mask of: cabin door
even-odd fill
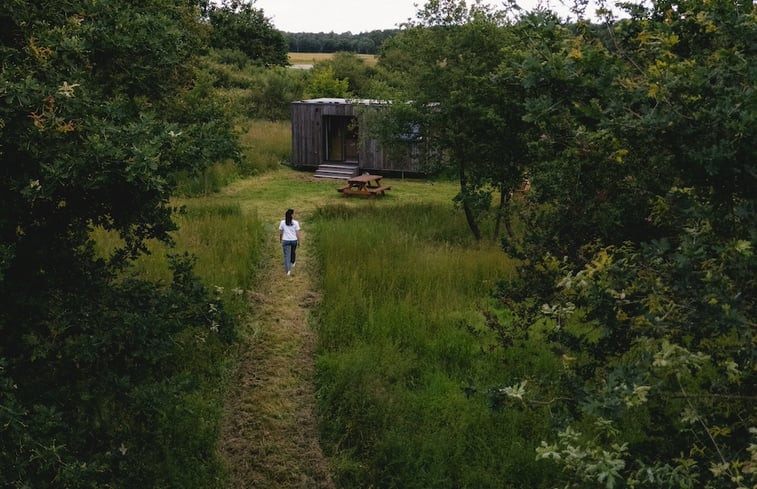
[[[358,162],[358,138],[357,121],[355,117],[347,116],[324,116],[324,122],[326,145],[326,161]]]

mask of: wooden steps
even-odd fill
[[[329,163],[327,164],[321,164],[315,172],[314,176],[317,178],[336,179],[346,180],[358,175],[358,164],[340,163]]]

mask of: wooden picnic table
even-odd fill
[[[381,175],[377,175],[365,173],[364,174],[348,179],[346,185],[337,189],[340,192],[346,195],[367,195],[365,196],[385,195],[385,191],[392,188],[389,186],[383,186],[380,181],[382,177]]]

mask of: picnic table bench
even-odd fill
[[[386,186],[379,184],[383,176],[365,173],[361,175],[348,179],[346,185],[336,190],[346,195],[364,195],[366,196],[385,195],[385,191],[391,190],[391,186]]]

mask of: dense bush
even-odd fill
[[[335,54],[332,58],[316,63],[313,68],[314,73],[313,77],[318,77],[319,72],[331,70],[331,77],[338,80],[344,80],[347,82],[346,93],[355,98],[370,98],[373,96],[372,89],[373,78],[377,77],[377,70],[370,66],[366,65],[365,61],[352,53],[340,52]]]
[[[0,10],[0,217],[0,483],[4,487],[208,487],[216,484],[221,472],[214,457],[217,408],[209,386],[218,386],[220,355],[234,331],[218,300],[210,295],[191,274],[187,261],[176,260],[173,285],[161,286],[124,278],[130,260],[144,252],[150,239],[168,242],[174,226],[169,198],[177,171],[200,173],[213,162],[236,157],[236,142],[228,119],[209,95],[210,85],[192,67],[195,53],[204,49],[207,32],[193,4],[179,0],[89,2],[5,2]],[[121,237],[119,248],[105,259],[95,258],[92,239],[93,227],[106,229]]]
[[[210,76],[219,97],[226,101],[226,112],[232,120],[260,119],[273,120],[288,120],[290,116],[290,102],[304,98],[305,89],[310,73],[306,70],[289,69],[281,67],[262,67],[254,64],[242,52],[231,50],[211,50],[208,55],[201,59],[201,69]]]
[[[525,335],[539,334],[566,361],[559,394],[570,416],[555,419],[556,434],[539,449],[539,456],[565,468],[565,487],[750,487],[754,485],[754,388],[756,384],[753,353],[755,299],[755,180],[755,96],[757,51],[752,40],[757,30],[754,7],[734,2],[691,2],[658,3],[649,10],[635,9],[632,18],[608,24],[609,32],[584,23],[560,28],[536,16],[528,17],[523,39],[534,44],[511,57],[500,73],[508,81],[520,80],[524,90],[524,117],[531,125],[529,146],[533,160],[528,169],[530,190],[514,202],[524,230],[522,241],[508,240],[507,249],[527,259],[520,282],[503,284],[500,294],[509,311],[516,313],[504,328]],[[537,401],[555,396],[552,381],[525,376],[503,397]],[[733,107],[739,107],[740,117],[733,118]]]
[[[66,281],[53,287],[39,284],[30,289],[26,283],[4,292],[3,337],[0,381],[0,485],[7,487],[208,487],[222,478],[222,470],[214,452],[219,414],[218,396],[207,395],[219,386],[224,352],[234,335],[233,324],[221,305],[192,274],[188,259],[173,260],[174,281],[166,288],[134,279],[114,280],[100,266],[72,267]],[[8,328],[10,319],[24,313],[23,328]]]
[[[500,295],[514,315],[502,324],[500,330],[538,336],[565,360],[565,368],[558,378],[565,388],[555,394],[553,382],[527,373],[517,382],[530,382],[519,398],[537,403],[547,397],[561,396],[572,414],[554,422],[559,435],[539,448],[540,457],[554,460],[565,468],[576,487],[634,484],[645,487],[664,482],[672,487],[749,487],[755,483],[751,465],[755,457],[753,340],[756,285],[752,271],[757,265],[750,240],[722,236],[708,220],[713,208],[696,198],[690,189],[674,189],[654,213],[654,220],[678,227],[681,233],[641,243],[628,242],[618,246],[597,246],[582,250],[590,260],[582,267],[550,257],[521,270],[532,278],[528,281],[504,283]],[[534,290],[542,291],[536,300],[513,301],[513,297],[535,297]],[[543,281],[537,289],[531,285]]]

